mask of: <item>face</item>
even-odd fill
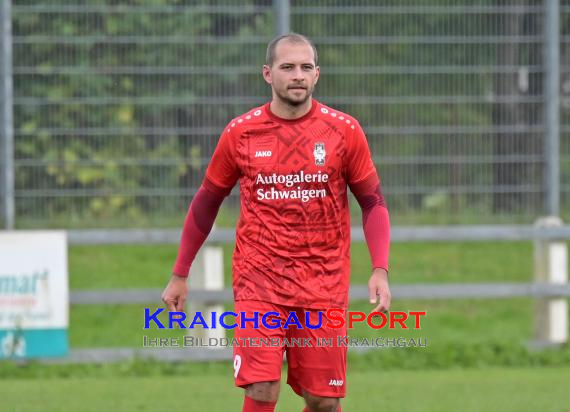
[[[320,69],[315,64],[313,49],[309,44],[301,43],[293,43],[283,40],[277,44],[275,51],[275,58],[272,66],[263,65],[263,76],[267,83],[271,85],[273,92],[273,97],[291,106],[298,106],[303,104],[311,97],[320,74]]]

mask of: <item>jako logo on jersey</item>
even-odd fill
[[[268,150],[270,151],[256,151],[255,156],[255,158],[266,157],[271,157],[272,155],[272,151]]]
[[[315,163],[318,166],[324,166],[325,162],[326,153],[324,143],[320,142],[315,143],[314,153]]]
[[[342,380],[331,379],[329,383],[329,386],[335,386],[339,387],[342,386],[344,381]]]

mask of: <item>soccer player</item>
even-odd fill
[[[279,393],[283,355],[286,351],[289,386],[306,401],[305,411],[341,411],[340,400],[346,393],[346,346],[336,345],[337,337],[346,335],[346,329],[307,328],[305,314],[312,325],[318,323],[318,314],[331,308],[347,309],[350,269],[350,218],[347,188],[354,194],[362,210],[363,227],[372,262],[372,272],[368,285],[373,311],[389,311],[391,297],[388,283],[389,217],[365,135],[357,120],[312,98],[320,73],[316,48],[311,41],[302,35],[292,33],[275,38],[269,43],[263,73],[264,80],[271,86],[272,100],[235,118],[224,128],[200,188],[193,199],[184,223],[180,248],[171,278],[161,298],[171,311],[183,311],[188,290],[187,277],[195,255],[209,234],[222,201],[239,180],[241,209],[233,258],[233,287],[238,324],[242,311],[247,319],[273,312],[274,320],[285,320],[295,311],[303,327],[277,328],[253,327],[252,322],[246,322],[247,328],[235,328],[235,338],[311,339],[312,346],[234,346],[234,373],[236,385],[245,389],[243,411],[274,411]],[[318,347],[316,338],[333,339],[332,347]]]

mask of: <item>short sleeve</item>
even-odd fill
[[[362,181],[373,174],[377,176],[376,168],[373,162],[366,137],[360,125],[357,122],[353,122],[354,128],[349,129],[347,144],[346,168],[347,180],[347,184],[352,185]]]
[[[206,171],[206,178],[219,187],[227,189],[231,189],[236,183],[239,177],[239,170],[236,160],[235,139],[229,128],[225,128],[223,133],[221,135],[215,150]]]

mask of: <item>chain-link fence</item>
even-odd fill
[[[267,42],[275,35],[278,19],[272,2],[257,0],[213,1],[68,1],[54,5],[45,1],[14,1],[11,13],[13,42],[15,213],[17,227],[179,226],[191,198],[199,185],[222,128],[230,119],[267,100],[271,94],[260,73]],[[321,0],[308,2],[291,1],[290,29],[310,36],[317,45],[322,73],[316,97],[324,103],[353,114],[365,127],[393,217],[397,223],[449,223],[530,222],[546,212],[548,153],[546,147],[546,11],[548,1],[513,0],[477,1],[410,0],[374,1]],[[561,214],[569,217],[570,169],[570,5],[560,5],[561,134]],[[237,191],[222,215],[232,217]]]

